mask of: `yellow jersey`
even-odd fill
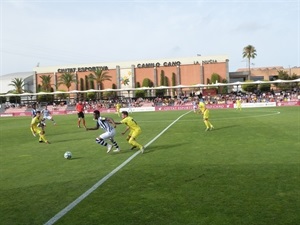
[[[205,111],[206,107],[204,102],[199,102],[198,106],[199,110],[203,113]]]
[[[139,130],[141,129],[133,118],[129,116],[128,116],[122,120],[121,119],[121,123],[127,125],[130,129],[130,130],[134,131]]]
[[[40,117],[35,116],[34,119],[33,117],[31,123],[33,130],[37,131],[35,130],[41,130],[40,126],[39,128],[38,125],[42,120],[42,118]]]

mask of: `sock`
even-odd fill
[[[117,143],[114,139],[111,139],[111,141],[113,145],[115,148],[119,148],[118,144]]]
[[[107,146],[107,143],[103,140],[105,139],[102,139],[96,138],[96,143],[97,143],[103,146]]]
[[[44,142],[48,142],[47,141],[44,134],[39,134],[40,138],[39,140]]]

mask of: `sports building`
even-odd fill
[[[33,83],[33,79],[35,72],[33,71],[29,72],[20,72],[8,74],[1,76],[0,77],[0,93],[6,93],[13,90],[14,88],[14,87],[10,85],[15,78],[22,79],[24,80],[24,90],[34,92],[35,88]]]
[[[51,77],[51,84],[54,91],[67,91],[67,87],[63,85],[58,85],[60,76],[65,73],[69,73],[74,74],[78,82],[71,85],[68,91],[81,91],[93,89],[98,89],[96,83],[88,81],[88,76],[97,69],[102,69],[111,77],[111,81],[104,81],[102,89],[125,90],[119,91],[118,95],[128,96],[130,92],[124,91],[143,86],[143,82],[146,78],[149,79],[153,87],[166,86],[179,86],[203,84],[206,85],[211,83],[212,74],[219,74],[221,83],[224,80],[230,83],[239,81],[244,82],[249,76],[248,68],[239,69],[234,72],[229,72],[229,60],[227,55],[216,55],[214,56],[198,56],[182,58],[176,58],[117,62],[85,64],[65,65],[45,67],[36,67],[30,72],[26,72],[14,73],[0,76],[0,93],[5,94],[14,88],[9,85],[14,78],[23,78],[25,85],[24,90],[35,93],[40,91],[42,81],[41,77],[45,75]],[[270,81],[275,80],[279,70],[285,71],[290,75],[295,74],[300,75],[300,67],[285,68],[281,66],[274,66],[272,67],[263,67],[251,68],[250,80],[255,81],[261,80]],[[191,92],[191,88],[181,89],[174,92],[182,91]],[[155,91],[152,91],[151,95],[155,95]]]
[[[212,74],[218,74],[220,77],[220,81],[225,80],[229,81],[229,74],[228,57],[225,55],[218,55],[216,56],[200,56],[184,58],[161,59],[153,60],[146,60],[122,62],[102,63],[69,65],[46,67],[34,67],[35,75],[34,81],[37,92],[42,81],[41,77],[45,75],[47,76],[51,76],[51,82],[58,90],[64,91],[97,89],[97,85],[89,82],[88,76],[96,70],[100,69],[106,72],[111,77],[111,81],[104,81],[102,89],[119,89],[121,93],[120,95],[127,96],[130,94],[126,90],[138,87],[142,87],[145,79],[149,80],[153,87],[164,86],[192,85],[201,84],[209,84]],[[57,86],[59,82],[59,77],[65,73],[70,73],[76,76],[77,83],[73,83],[69,90],[63,85]]]

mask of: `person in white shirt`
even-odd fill
[[[114,145],[115,148],[114,152],[118,152],[121,150],[120,149],[117,143],[114,139],[115,133],[116,135],[116,131],[115,129],[116,125],[113,119],[108,117],[102,117],[100,116],[100,112],[97,110],[96,109],[93,113],[94,118],[97,122],[95,127],[93,128],[86,128],[87,132],[89,130],[98,130],[100,126],[105,132],[95,139],[96,143],[107,147],[107,153],[109,153]],[[112,145],[107,143],[105,140],[107,140],[107,139],[111,141]]]
[[[56,124],[56,123],[53,118],[51,114],[50,109],[49,111],[46,105],[45,107],[41,112],[43,116],[43,119],[46,120],[47,119],[52,121],[55,126]]]
[[[198,107],[199,102],[197,101],[199,100],[195,99],[192,101],[193,109],[194,113],[197,113]]]

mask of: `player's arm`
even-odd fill
[[[127,126],[125,131],[121,133],[123,134],[122,135],[126,134],[127,132],[130,128],[131,127]]]
[[[111,118],[107,117],[106,120],[113,125],[114,128],[116,128],[116,122]]]
[[[31,126],[30,127],[33,135],[35,136],[35,134],[36,134],[34,129],[35,127],[35,121],[37,120],[33,119],[31,122]]]
[[[86,128],[86,131],[91,130],[98,130],[100,126],[99,126],[98,122],[97,122],[95,127],[91,128]]]

